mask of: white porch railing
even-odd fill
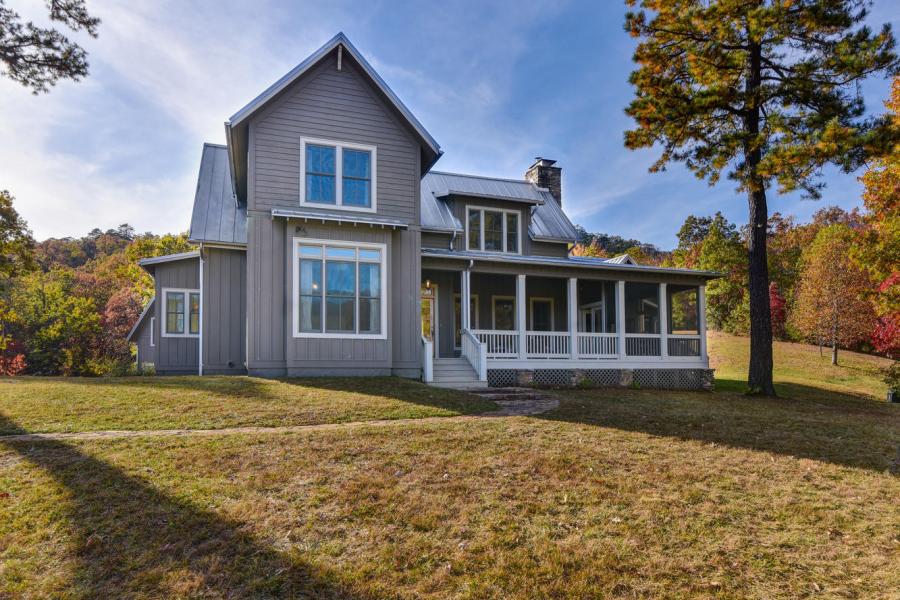
[[[463,328],[461,331],[461,354],[469,363],[478,376],[479,381],[487,381],[487,362],[488,354],[486,345],[470,330]]]
[[[526,331],[526,358],[566,358],[570,356],[570,341],[571,337],[568,332],[542,332]]]
[[[669,334],[667,347],[669,356],[678,357],[697,357],[701,355],[700,340],[700,335]]]
[[[423,336],[421,336],[422,346],[423,344],[422,353],[422,376],[423,382],[428,383],[433,382],[433,342],[428,340]]]
[[[582,333],[578,333],[578,347],[579,357],[588,358],[616,358],[618,355],[618,336],[614,333]]]
[[[647,356],[660,356],[661,342],[661,336],[658,334],[626,334],[625,340],[626,352],[626,356],[636,356],[640,357]]]
[[[485,344],[487,357],[492,358],[517,358],[519,353],[519,335],[518,331],[512,330],[474,330],[471,332],[481,343]]]

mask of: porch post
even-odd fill
[[[707,329],[706,308],[705,287],[705,283],[698,286],[698,316],[699,320],[698,325],[698,332],[700,336],[700,356],[701,360],[708,360],[707,351]]]
[[[668,318],[667,295],[667,284],[662,282],[659,286],[659,310],[660,316],[659,320],[660,334],[660,357],[665,360],[668,356],[668,346],[667,342],[668,334]]]
[[[460,309],[461,319],[460,317],[462,330],[470,330],[471,315],[470,314],[471,299],[470,280],[470,272],[468,269],[461,271],[461,304]]]
[[[578,329],[577,325],[578,313],[578,278],[568,278],[568,328],[570,336],[570,355],[573,360],[577,360],[579,355],[578,340]]]
[[[516,304],[516,322],[518,331],[519,345],[519,358],[523,360],[527,358],[526,314],[526,276],[520,273],[517,277]]]
[[[616,301],[615,305],[616,311],[616,328],[617,336],[618,356],[620,360],[624,360],[626,356],[625,325],[625,282],[620,280],[616,282]]]

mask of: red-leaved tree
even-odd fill
[[[785,335],[785,326],[787,314],[785,298],[781,295],[777,282],[770,282],[769,291],[770,306],[772,329],[773,337],[777,339],[784,339]]]

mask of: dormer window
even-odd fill
[[[476,207],[469,207],[467,211],[466,231],[467,249],[491,252],[520,253],[520,240],[519,211],[514,211]]]
[[[301,168],[300,205],[323,208],[329,206],[346,210],[374,212],[376,208],[376,148],[357,144],[324,140],[302,139],[301,144]]]

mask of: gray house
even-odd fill
[[[190,229],[197,251],[145,260],[140,264],[155,277],[156,293],[128,338],[138,345],[138,363],[154,365],[157,374],[244,374],[264,376],[395,375],[446,385],[568,384],[586,379],[598,384],[638,383],[644,386],[702,387],[711,381],[705,341],[704,284],[714,273],[643,266],[624,256],[609,260],[569,255],[577,233],[564,211],[560,168],[553,160],[538,158],[519,180],[442,172],[433,168],[442,153],[438,144],[343,34],[339,34],[225,122],[226,145],[204,144]]]

